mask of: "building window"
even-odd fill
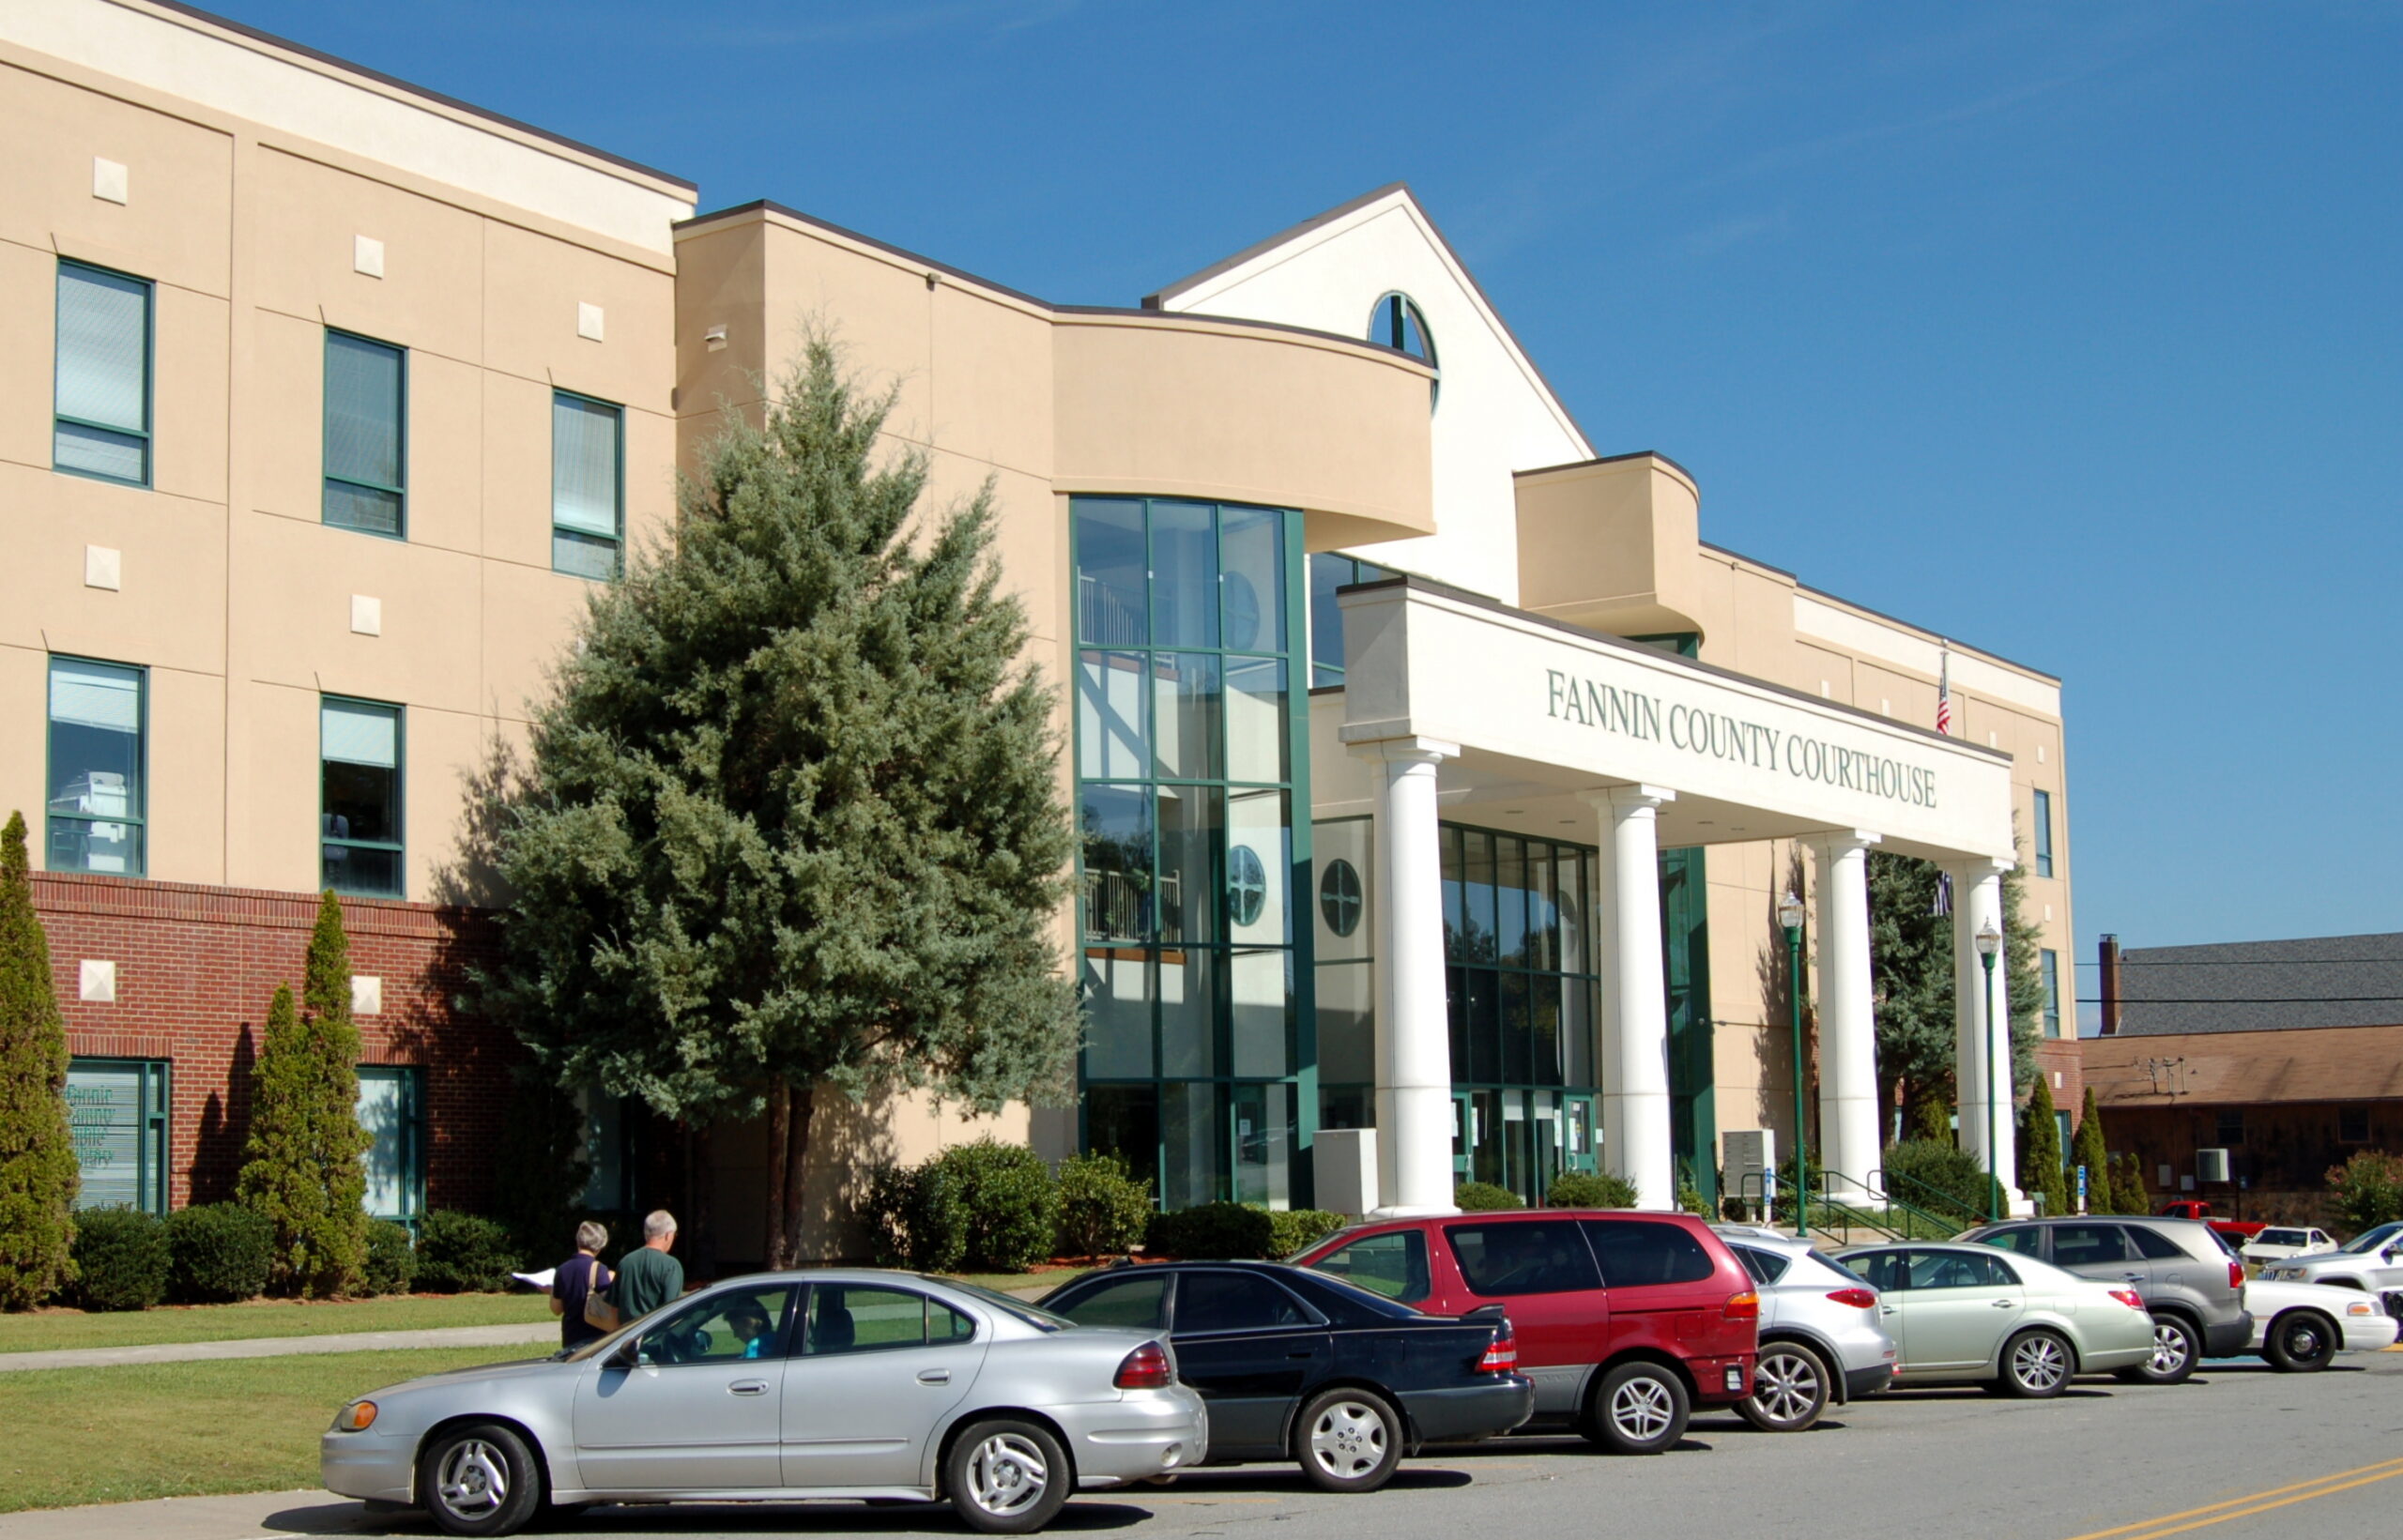
[[[1340,687],[1344,683],[1345,655],[1338,590],[1344,587],[1371,582],[1394,575],[1385,570],[1348,556],[1321,552],[1308,557],[1309,651],[1312,688]]]
[[[2339,1107],[2338,1116],[2338,1142],[2349,1144],[2366,1144],[2370,1138],[2370,1121],[2369,1108],[2365,1105]]]
[[[145,672],[142,668],[53,656],[49,670],[47,869],[56,872],[85,872],[140,877],[145,871]]]
[[[339,892],[398,897],[405,892],[402,774],[403,710],[398,706],[327,697],[321,699],[321,791],[322,885]]]
[[[1379,298],[1372,310],[1368,330],[1368,340],[1404,353],[1437,372],[1437,379],[1431,385],[1431,408],[1440,393],[1440,364],[1422,313],[1414,300],[1398,292],[1390,292]]]
[[[2044,1035],[2051,1038],[2062,1036],[2058,953],[2046,948],[2039,953],[2043,993]]]
[[[622,410],[618,406],[562,391],[554,392],[554,480],[553,553],[555,572],[601,580],[612,579],[620,572],[622,537]]]
[[[152,285],[145,280],[61,260],[57,275],[54,464],[58,470],[141,486],[151,480],[151,415]]]
[[[2039,788],[2033,792],[2033,812],[2036,876],[2043,877],[2052,877],[2055,874],[2051,794]]]
[[[406,414],[406,354],[401,348],[330,329],[326,334],[324,393],[324,480],[322,513],[324,523],[394,538],[405,538]]]
[[[76,1209],[130,1208],[162,1215],[167,1210],[167,1128],[170,1066],[166,1061],[80,1058],[70,1060],[66,1094],[81,1182],[75,1204]]]
[[[1350,938],[1357,928],[1365,904],[1364,888],[1358,872],[1352,862],[1339,858],[1325,863],[1320,885],[1320,905],[1326,927],[1338,938]]]
[[[2219,1110],[2216,1116],[2216,1143],[2225,1147],[2242,1147],[2244,1142],[2244,1114],[2242,1108],[2227,1108]]]
[[[424,1146],[422,1071],[415,1066],[360,1066],[357,1117],[372,1140],[365,1159],[367,1180],[363,1206],[370,1215],[414,1225],[424,1205]]]
[[[1309,926],[1296,921],[1296,869],[1307,870],[1308,836],[1293,827],[1303,749],[1290,694],[1301,633],[1299,517],[1284,511],[1169,500],[1076,498],[1073,507],[1078,634],[1075,737],[1080,852],[1081,979],[1091,1028],[1083,1055],[1085,1140],[1090,1149],[1120,1152],[1172,1209],[1222,1197],[1282,1207],[1290,1200],[1298,1132],[1299,1013],[1308,995]]]

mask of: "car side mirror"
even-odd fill
[[[630,1369],[638,1365],[643,1362],[639,1336],[629,1336],[626,1340],[614,1349],[607,1359],[607,1367]]]

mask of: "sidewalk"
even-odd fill
[[[30,1511],[0,1516],[0,1540],[242,1540],[269,1535],[333,1535],[383,1532],[394,1523],[430,1532],[432,1526],[417,1514],[369,1514],[361,1503],[319,1489],[280,1492],[176,1498],[118,1504]]]
[[[556,1321],[529,1323],[133,1346],[0,1354],[0,1373],[45,1369],[101,1367],[115,1365],[434,1348],[498,1346],[558,1342],[559,1328]]]

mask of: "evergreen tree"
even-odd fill
[[[2110,1182],[2109,1161],[2094,1090],[2090,1085],[2086,1088],[2079,1123],[2073,1139],[2073,1164],[2085,1166],[2088,1175],[2088,1208],[2098,1212],[2116,1212]]]
[[[998,587],[990,485],[965,507],[918,524],[925,455],[889,452],[879,438],[894,395],[866,396],[841,375],[833,346],[816,340],[758,425],[729,425],[682,490],[677,541],[593,595],[577,648],[534,725],[532,771],[501,821],[501,871],[515,895],[503,917],[503,961],[483,979],[487,999],[563,1087],[595,1083],[693,1126],[768,1113],[767,1231],[772,1264],[797,1258],[804,1163],[818,1088],[857,1099],[924,1085],[982,1111],[1062,1085],[1079,1036],[1079,1012],[1051,936],[1069,884],[1073,832],[1060,796],[1052,694],[1022,661],[1030,636],[1020,603]]]
[[[373,1140],[358,1121],[360,1036],[350,1017],[350,969],[338,901],[329,890],[324,894],[306,960],[301,1008],[297,1010],[290,986],[280,984],[272,1000],[255,1068],[245,1162],[237,1181],[237,1198],[268,1217],[277,1228],[270,1288],[313,1298],[358,1292],[363,1281],[367,1229],[363,1156]]]
[[[2043,1031],[2043,999],[2038,932],[2025,918],[2027,868],[2022,862],[2010,868],[2001,878],[2004,944],[1997,967],[2003,969],[2011,1041],[2014,1091],[2029,1085],[2036,1076],[2034,1047]]]
[[[2125,1214],[2145,1214],[2150,1212],[2150,1199],[2143,1179],[2138,1156],[2132,1153],[2116,1159],[2113,1163],[2118,1169],[2119,1179],[2115,1186],[2115,1212]]]
[[[1950,1137],[1947,1121],[1955,1098],[1953,921],[1933,912],[1940,867],[1925,860],[1872,849],[1867,856],[1873,984],[1881,1110],[1900,1104],[1906,1109],[1906,1136]],[[1891,1129],[1880,1127],[1880,1142],[1890,1142]]]
[[[2023,1114],[2018,1143],[2020,1189],[2027,1194],[2043,1193],[2045,1213],[2059,1216],[2071,1211],[2071,1196],[2063,1166],[2056,1107],[2050,1092],[2049,1076],[2040,1073],[2034,1076],[2033,1087]]]
[[[47,941],[33,906],[25,821],[13,812],[0,836],[0,1309],[27,1309],[72,1280],[73,1203],[81,1182],[65,1093],[69,1059],[63,1022],[54,989]]]

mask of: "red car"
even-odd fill
[[[1535,1381],[1535,1413],[1527,1427],[1569,1426],[1614,1453],[1657,1454],[1680,1439],[1693,1406],[1732,1406],[1751,1395],[1760,1303],[1751,1274],[1701,1219],[1691,1215],[1645,1212],[1540,1210],[1372,1222],[1339,1231],[1294,1260],[1434,1313],[1456,1316],[1485,1305],[1503,1305],[1516,1332],[1519,1371]]]

